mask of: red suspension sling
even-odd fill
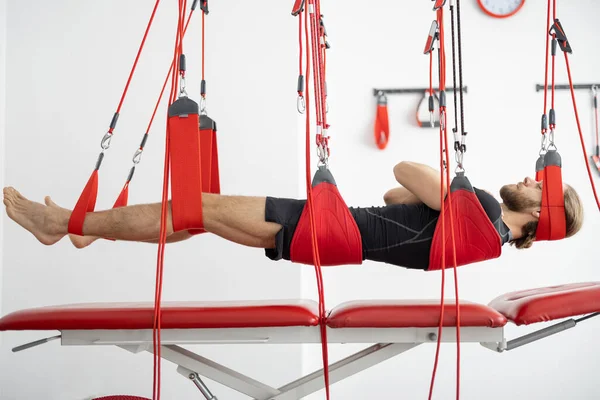
[[[162,282],[164,262],[164,250],[166,243],[169,183],[171,178],[171,201],[173,228],[175,232],[184,230],[194,234],[203,233],[202,192],[208,189],[213,192],[220,191],[216,138],[216,124],[205,115],[205,84],[203,67],[201,91],[202,98],[201,106],[187,96],[185,84],[186,60],[183,53],[184,19],[187,0],[179,0],[178,29],[173,60],[177,68],[172,70],[172,83],[167,118],[161,221],[156,277],[154,321],[153,333],[154,355],[154,399],[160,399],[161,367],[161,312]],[[199,2],[203,17],[203,57],[204,55],[204,15],[209,13],[207,0],[195,0],[192,5],[193,10]],[[179,93],[177,96],[177,86],[180,82]]]
[[[327,266],[362,264],[362,241],[360,232],[355,221],[341,195],[333,176],[327,167],[321,166],[314,175],[312,185],[313,206],[315,211],[314,220],[320,255],[320,265]],[[291,243],[290,256],[292,262],[313,265],[314,261],[312,250],[311,231],[311,223],[309,213],[309,209],[306,205],[297,226]]]
[[[547,115],[547,91],[544,89],[544,108],[541,127],[542,139],[540,154],[536,163],[536,181],[543,181],[541,210],[536,233],[536,241],[557,240],[563,239],[566,234],[566,218],[564,206],[564,199],[562,177],[562,161],[554,142],[556,124],[555,101],[555,59],[558,42],[565,53],[572,51],[558,19],[556,19],[556,3],[554,3],[554,25],[550,26],[551,16],[551,1],[549,0],[547,14],[547,26],[545,64],[545,83],[547,87],[549,66],[550,36],[552,36],[552,69],[551,84],[552,90],[551,107]]]
[[[572,49],[564,29],[560,21],[557,17],[556,6],[556,0],[548,0],[547,14],[544,98],[544,111],[542,117],[542,141],[540,155],[536,164],[536,180],[543,181],[542,190],[542,201],[539,221],[536,233],[536,241],[546,241],[559,240],[565,238],[567,233],[562,174],[562,161],[555,144],[556,113],[554,109],[555,87],[555,58],[558,46],[564,55],[570,90],[582,151],[584,157],[589,179],[598,209],[600,210],[600,201],[598,197],[589,164],[577,108],[568,54],[572,54]],[[546,114],[547,106],[548,75],[549,63],[550,37],[552,37],[552,80],[551,84],[552,102],[548,118]],[[551,13],[553,17],[553,23],[551,26]]]
[[[209,117],[206,108],[206,99],[205,58],[205,17],[208,13],[208,6],[206,2],[202,2],[201,7],[203,11],[202,16],[202,67],[201,96],[199,122],[200,155],[201,165],[201,176],[202,192],[206,193],[221,194],[217,138],[217,126],[216,121]],[[198,229],[189,229],[188,232],[193,235],[207,232],[202,228]]]
[[[439,68],[440,72],[439,87],[440,153],[440,200],[441,208],[431,247],[428,271],[441,270],[442,279],[441,286],[441,300],[436,352],[428,399],[432,399],[442,339],[445,304],[445,270],[447,265],[452,265],[454,273],[454,286],[456,318],[456,398],[460,399],[460,362],[461,356],[460,341],[460,303],[458,289],[458,266],[499,257],[501,250],[501,238],[484,210],[464,172],[463,159],[466,148],[466,137],[463,100],[461,28],[460,0],[456,1],[456,17],[458,28],[458,67],[460,83],[459,95],[457,95],[456,71],[455,28],[454,3],[450,3],[452,31],[452,53],[454,88],[454,112],[455,126],[453,130],[455,139],[454,144],[457,164],[457,172],[451,183],[449,169],[450,165],[447,132],[446,86],[445,59],[444,9],[445,0],[437,0],[434,6],[437,16],[430,30],[424,53],[430,55],[430,96],[433,92],[431,79],[432,71],[432,54],[436,40],[439,40]],[[458,133],[457,97],[460,97],[461,123],[461,138]],[[448,188],[446,195],[444,187]]]
[[[307,176],[308,194],[310,198],[304,208],[294,233],[290,250],[291,261],[296,263],[311,264],[315,263],[311,233],[313,226],[313,218],[319,252],[320,265],[325,266],[357,264],[362,264],[362,242],[360,232],[351,214],[338,189],[334,178],[328,167],[329,148],[328,143],[329,138],[326,133],[329,126],[326,119],[325,79],[324,74],[325,65],[324,58],[325,50],[328,46],[322,17],[318,17],[318,21],[311,20],[313,36],[313,59],[316,108],[317,114],[317,133],[316,138],[320,161],[320,165],[315,174],[311,184],[309,171]],[[301,4],[296,3],[292,15],[301,15]],[[319,2],[308,1],[309,7],[319,7]],[[307,158],[307,166],[310,170],[310,158]],[[311,216],[311,206],[315,216]],[[315,15],[320,15],[317,10]]]
[[[76,235],[83,236],[83,226],[87,212],[94,212],[96,204],[98,189],[99,170],[105,155],[105,151],[109,149],[112,137],[116,128],[120,113],[139,60],[145,44],[147,37],[153,23],[160,0],[156,1],[132,67],[116,111],[112,118],[107,132],[104,136],[101,142],[101,152],[98,157],[95,167],[73,209],[68,225],[68,233]],[[123,193],[115,203],[115,207],[121,204],[127,199],[127,193]]]
[[[83,236],[83,224],[86,213],[94,211],[97,197],[99,170],[105,155],[104,153],[109,147],[126,95],[155,15],[159,1],[157,1],[147,27],[118,108],[112,120],[108,131],[101,143],[102,149],[93,172],[88,181],[73,211],[69,224],[69,233]],[[201,123],[200,132],[202,145],[201,152],[206,153],[201,158],[205,177],[203,181],[204,186],[203,191],[213,193],[219,193],[220,189],[216,135],[216,123]],[[149,122],[139,146],[136,150],[132,159],[133,164],[129,172],[127,179],[112,208],[127,206],[128,202],[130,185],[137,167],[140,162],[159,106],[176,62],[172,61]],[[195,0],[192,6],[182,34],[185,35],[193,14],[198,4],[198,0]],[[203,16],[208,13],[207,1],[200,1],[200,8],[204,11]],[[209,133],[202,130],[205,126],[214,127]],[[191,233],[202,233],[203,229],[190,230]],[[203,36],[202,40],[204,48],[204,20],[203,23]],[[203,80],[203,95],[205,85]],[[202,114],[200,120],[204,120]]]
[[[298,82],[298,109],[300,113],[306,111],[306,180],[307,200],[293,236],[290,251],[290,257],[292,262],[314,265],[317,279],[324,376],[326,396],[329,400],[329,369],[327,339],[326,314],[321,266],[325,265],[362,264],[362,241],[356,223],[338,190],[334,179],[328,167],[328,160],[330,153],[328,144],[327,101],[325,77],[326,51],[329,47],[319,0],[310,0],[306,2],[308,10],[304,11],[304,1],[296,0],[291,15],[302,17],[304,13],[306,47],[306,86],[303,91],[304,76],[300,72]],[[316,140],[319,157],[319,166],[311,182],[311,164],[310,97],[308,85],[312,63],[316,120],[317,129]],[[302,54],[302,40],[300,40],[300,54]],[[300,37],[303,29],[300,24]]]
[[[466,150],[466,135],[464,119],[462,72],[462,51],[460,25],[460,1],[456,6],[457,13],[458,47],[460,89],[457,95],[456,75],[454,78],[454,117],[455,121],[454,136],[454,148],[457,160],[457,174],[450,184],[448,175],[445,180],[448,185],[448,195],[442,199],[443,206],[436,227],[431,247],[428,271],[443,270],[446,265],[460,266],[492,259],[499,257],[501,253],[501,238],[479,201],[472,186],[464,172],[463,165],[463,157]],[[440,56],[440,93],[439,98],[441,127],[441,136],[447,141],[445,81],[445,56],[443,11],[444,1],[436,2],[438,18],[432,25],[425,49],[425,54],[432,54],[435,42],[439,38]],[[441,154],[446,154],[446,161],[440,164],[441,170],[448,172],[449,165],[447,144],[440,143]],[[454,7],[451,3],[452,43],[453,64],[455,62]],[[460,117],[461,135],[458,134],[458,109],[457,98],[460,98]],[[445,251],[452,244],[453,252]],[[452,229],[445,229],[445,227],[454,225]]]

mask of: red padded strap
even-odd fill
[[[388,111],[387,104],[387,100],[384,96],[380,96],[378,100],[376,112],[376,116],[374,128],[374,136],[377,147],[382,150],[386,148],[388,144],[390,132]]]
[[[173,223],[173,228],[175,232],[186,230],[203,228],[202,197],[202,179],[200,145],[198,104],[185,96],[172,103],[169,109],[168,128],[171,174],[172,213]]]
[[[201,127],[199,132],[200,136],[201,156],[202,179],[203,187],[203,192],[220,194],[220,179],[218,159],[217,136],[217,132],[216,125],[213,120],[204,115],[200,116],[201,123]],[[207,119],[211,121],[204,125]]]
[[[444,218],[446,227],[450,227],[450,212],[454,213],[454,226],[457,266],[460,266],[496,258],[501,255],[501,241],[500,236],[481,205],[475,193],[467,189],[459,189],[452,192],[452,211],[448,201],[444,201]],[[445,257],[445,267],[454,266],[453,252],[448,250],[442,255],[442,241],[445,241],[446,249],[451,249],[452,241],[452,229],[446,228],[444,238],[441,231],[442,218],[440,217],[436,227],[430,253],[430,262],[428,271],[438,270],[442,269],[442,257]]]
[[[83,225],[87,212],[94,212],[97,197],[98,185],[98,169],[95,169],[91,175],[78,200],[72,212],[68,226],[68,233],[83,236]]]
[[[539,182],[544,180],[544,155],[540,155],[536,161],[536,165],[535,180]]]
[[[119,196],[115,202],[113,206],[113,208],[125,207],[128,203],[129,185],[130,181],[127,181],[124,186]]]
[[[202,183],[202,192],[220,194],[220,179],[218,159],[217,136],[216,125],[214,121],[205,115],[200,115],[200,128],[199,132],[200,140]],[[206,229],[190,229],[188,232],[193,235],[206,233]]]
[[[315,227],[319,252],[320,265],[326,266],[362,264],[362,241],[360,232],[355,221],[342,197],[334,184],[324,182],[315,186],[312,191],[314,201]],[[308,205],[304,209],[295,231],[290,250],[291,261],[298,263],[313,265],[312,238]]]
[[[560,155],[555,150],[551,150],[546,153],[545,160],[545,167],[543,173],[542,200],[540,216],[536,233],[536,241],[557,240],[565,238],[566,234],[566,220],[564,204],[564,197],[561,168],[561,162]]]

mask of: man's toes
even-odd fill
[[[13,188],[13,192],[16,198],[20,199],[21,200],[25,200],[25,198],[20,192]]]

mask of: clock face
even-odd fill
[[[517,13],[521,9],[525,2],[525,0],[477,0],[479,5],[485,13],[493,17],[500,18],[504,18],[509,17]]]

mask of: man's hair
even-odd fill
[[[582,202],[576,191],[569,185],[565,184],[564,199],[566,222],[566,238],[570,237],[576,234],[582,227],[584,214]],[[511,241],[510,244],[519,249],[523,249],[530,248],[536,239],[536,233],[538,225],[538,221],[530,221],[522,227],[523,235],[522,237]]]

